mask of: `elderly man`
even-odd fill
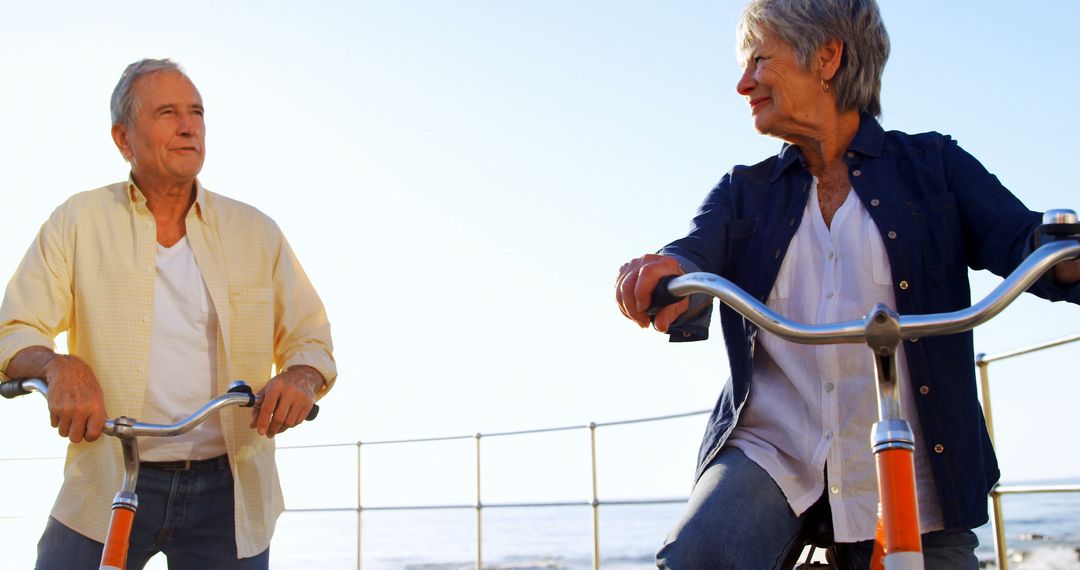
[[[262,406],[249,413],[232,407],[185,436],[144,441],[138,488],[140,507],[131,538],[128,568],[141,568],[154,553],[165,552],[171,568],[268,568],[270,538],[283,505],[274,459],[273,436],[302,422],[318,396],[327,392],[336,377],[329,326],[323,306],[275,222],[254,208],[207,191],[196,178],[204,162],[204,105],[194,83],[171,60],[141,60],[126,68],[111,98],[112,137],[130,167],[129,180],[76,195],[55,210],[36,238],[10,282],[0,312],[0,368],[7,378],[41,377],[48,383],[51,424],[70,441],[63,485],[38,548],[38,569],[98,567],[113,495],[124,475],[118,442],[100,437],[105,418],[122,415],[165,424],[196,409],[235,379],[244,379],[263,394]],[[53,338],[66,330],[70,355],[53,353]]]

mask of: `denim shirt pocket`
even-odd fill
[[[966,272],[966,265],[963,253],[964,249],[956,198],[954,194],[946,192],[932,195],[920,201],[910,204],[911,213],[920,239],[925,267],[929,270],[957,272]]]
[[[725,255],[729,269],[726,273],[729,278],[734,278],[745,273],[744,269],[750,247],[750,242],[757,224],[757,219],[742,219],[728,221],[725,226]]]

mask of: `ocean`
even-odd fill
[[[591,508],[561,507],[486,509],[483,516],[483,567],[504,570],[514,569],[587,570],[592,568],[592,531]],[[476,534],[474,511],[365,511],[363,520],[362,567],[369,570],[463,570],[475,568]],[[1006,496],[1003,505],[1008,543],[1012,558],[1010,568],[1024,570],[1080,570],[1080,494]],[[356,513],[289,513],[282,517],[272,551],[273,567],[302,569],[355,567]],[[601,568],[612,570],[643,570],[655,567],[654,554],[664,536],[682,512],[682,504],[601,506],[599,520]],[[981,544],[976,554],[993,568],[994,549],[991,528],[987,525],[976,530]]]
[[[483,567],[502,570],[586,570],[592,568],[592,510],[584,506],[524,508],[487,508],[483,515]],[[408,511],[365,511],[363,516],[362,567],[367,570],[464,570],[476,567],[476,523],[473,509]],[[1009,495],[1003,499],[1009,550],[1012,554],[1011,568],[1018,570],[1080,570],[1080,494]],[[356,512],[338,511],[334,512],[287,512],[281,517],[271,548],[271,568],[287,570],[356,568]],[[652,559],[659,544],[682,510],[682,504],[614,505],[600,507],[599,524],[601,567],[608,570],[643,570],[655,567]],[[43,513],[19,516],[0,516],[0,549],[3,553],[2,568],[33,568],[34,546],[44,524]],[[980,541],[978,557],[993,567],[993,543],[989,524],[976,530]],[[146,566],[151,570],[166,569],[165,560],[159,557]],[[1054,481],[1073,485],[1078,481]]]

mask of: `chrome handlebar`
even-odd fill
[[[667,291],[678,298],[699,292],[716,297],[759,327],[789,341],[804,344],[862,343],[867,341],[867,331],[875,314],[875,310],[862,319],[819,325],[810,325],[786,319],[725,278],[709,273],[697,272],[676,277],[667,282]],[[968,308],[952,312],[920,315],[899,316],[899,334],[902,339],[951,334],[970,330],[986,322],[998,314],[1058,262],[1080,258],[1080,241],[1072,239],[1043,244],[1024,260],[1004,281],[982,300]]]
[[[106,420],[103,434],[119,437],[146,436],[162,437],[179,435],[190,431],[207,419],[210,415],[223,408],[236,405],[242,407],[253,407],[262,398],[253,394],[250,387],[241,380],[231,383],[228,392],[211,400],[201,408],[186,418],[175,423],[167,425],[137,422],[123,416]],[[47,398],[48,388],[47,383],[40,379],[22,379],[0,383],[0,394],[7,399],[32,392],[36,392]]]

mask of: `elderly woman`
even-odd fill
[[[970,306],[967,267],[1007,274],[1030,249],[1041,215],[1030,211],[951,138],[937,133],[913,134],[884,130],[874,118],[880,114],[880,83],[890,44],[875,0],[753,0],[738,25],[738,53],[744,70],[736,89],[748,102],[757,132],[786,141],[778,154],[752,166],[735,166],[707,196],[687,236],[621,267],[616,296],[623,314],[644,328],[650,321],[645,308],[660,276],[706,270],[726,277],[786,317],[813,324],[859,318],[879,301],[907,314],[946,312]],[[873,366],[861,345],[813,346],[790,344],[754,327],[727,307],[721,307],[721,322],[732,374],[711,416],[700,453],[697,480],[685,514],[657,555],[662,568],[777,568],[794,547],[803,528],[817,519],[831,524],[842,568],[867,568],[872,549],[877,501],[875,467],[866,436],[876,414]],[[1000,476],[975,393],[972,333],[905,341],[899,361],[905,415],[914,428],[917,448],[915,461],[925,560],[928,568],[977,568],[975,527],[987,522],[987,493]],[[706,338],[710,304],[689,299],[660,311],[653,324],[675,342]],[[1046,298],[1080,303],[1080,261],[1061,263],[1031,291]]]

